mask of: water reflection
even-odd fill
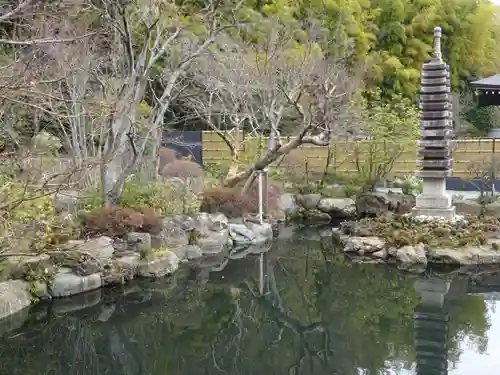
[[[294,242],[281,242],[268,253],[248,255],[241,259],[215,258],[178,273],[169,283],[164,280],[130,285],[122,290],[105,290],[36,308],[21,328],[9,331],[0,340],[0,373],[31,375],[92,375],[221,374],[242,375],[259,373],[286,374],[334,374],[351,375],[400,374],[425,375],[444,374],[463,375],[462,368],[479,368],[488,348],[489,315],[496,317],[481,295],[467,294],[491,292],[500,278],[494,274],[468,279],[455,276],[446,279],[439,275],[423,276],[402,273],[391,268],[347,263],[327,245],[316,242]]]

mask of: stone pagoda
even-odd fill
[[[434,56],[423,65],[421,77],[420,99],[419,106],[421,110],[419,128],[420,139],[416,144],[420,148],[417,152],[417,167],[421,169],[415,175],[423,180],[423,192],[416,199],[416,205],[413,210],[413,216],[423,215],[433,217],[441,217],[448,220],[453,220],[455,216],[455,208],[452,204],[451,198],[446,192],[446,178],[452,175],[451,142],[453,130],[451,99],[450,74],[448,65],[443,62],[441,52],[441,27],[436,27],[434,31]]]

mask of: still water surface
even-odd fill
[[[232,260],[224,267],[219,267],[216,259],[211,267],[182,269],[173,279],[131,284],[122,289],[98,291],[69,300],[62,300],[50,305],[40,305],[33,309],[21,327],[3,334],[0,340],[0,374],[19,375],[104,375],[288,374],[327,374],[358,375],[392,374],[419,375],[450,374],[455,375],[498,374],[500,367],[500,305],[493,292],[500,289],[500,276],[494,275],[453,279],[441,308],[439,297],[424,290],[440,288],[445,284],[434,275],[411,275],[386,267],[353,264],[334,254],[330,246],[316,242],[279,242],[269,253]],[[423,304],[420,300],[433,302],[432,306]]]

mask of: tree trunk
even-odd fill
[[[255,180],[256,176],[254,174],[255,171],[265,169],[272,163],[277,160],[280,156],[288,154],[291,151],[299,146],[302,142],[302,138],[296,137],[287,143],[272,150],[270,150],[255,163],[243,171],[233,176],[228,176],[224,182],[224,186],[229,187],[234,187],[243,181],[247,180],[242,190],[242,194],[246,194],[249,190]]]

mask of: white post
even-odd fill
[[[259,268],[259,278],[260,294],[263,295],[264,293],[264,253],[261,253],[260,257]]]
[[[258,190],[259,218],[259,223],[263,225],[263,171],[259,170],[258,173],[259,173],[258,180]]]

